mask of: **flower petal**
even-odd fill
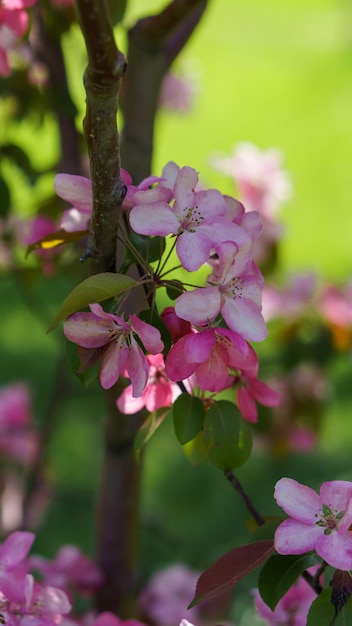
[[[301,484],[291,478],[283,477],[276,483],[274,496],[278,505],[289,515],[298,521],[309,524],[315,524],[316,520],[316,514],[321,510],[321,501],[317,493],[309,487]]]
[[[164,348],[164,344],[161,338],[160,331],[156,328],[140,319],[136,316],[131,314],[130,319],[132,323],[132,327],[140,339],[147,351],[153,354],[157,354],[161,352]]]
[[[138,234],[149,235],[156,235],[164,237],[169,234],[178,234],[179,222],[176,216],[168,204],[161,202],[152,204],[142,204],[134,206],[130,213],[130,221],[132,229]]]
[[[274,538],[274,544],[276,551],[280,554],[301,554],[313,550],[319,537],[323,535],[323,530],[320,526],[304,524],[294,519],[288,519],[281,523],[276,530]]]
[[[345,534],[340,534],[334,531],[329,535],[322,534],[317,541],[315,548],[318,554],[331,566],[341,570],[352,570],[352,532],[348,532]]]
[[[221,303],[219,289],[216,287],[206,287],[204,288],[197,288],[192,291],[188,291],[177,298],[175,305],[175,311],[178,316],[197,325],[204,325],[213,320],[219,312]]]

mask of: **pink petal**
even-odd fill
[[[165,365],[165,370],[169,379],[176,382],[189,378],[194,372],[198,364],[187,362],[184,355],[187,354],[187,346],[189,335],[187,335],[182,337],[172,346],[166,358]]]
[[[60,221],[60,228],[64,229],[67,232],[75,232],[88,229],[88,222],[91,217],[91,211],[84,211],[73,207],[64,211]]]
[[[256,423],[258,416],[257,407],[255,402],[248,390],[246,388],[240,387],[237,391],[237,395],[238,407],[243,418],[248,421],[252,423]]]
[[[218,392],[224,390],[232,384],[233,380],[229,375],[227,369],[227,362],[226,355],[222,349],[214,349],[206,360],[200,364],[195,373],[197,384],[201,389],[212,392]]]
[[[132,323],[132,327],[140,339],[147,351],[153,354],[157,354],[161,352],[164,348],[164,344],[161,338],[160,331],[156,328],[140,319],[134,315],[130,315],[130,319]]]
[[[125,366],[132,384],[132,393],[133,397],[140,397],[146,386],[148,379],[149,368],[148,363],[144,354],[134,338],[132,336],[131,345],[128,352]]]
[[[302,554],[315,549],[316,543],[319,537],[323,536],[323,528],[313,524],[305,524],[293,519],[289,519],[283,522],[278,527],[275,533],[274,544],[276,551],[280,554]]]
[[[103,354],[100,372],[100,381],[103,388],[108,389],[112,387],[117,381],[121,373],[125,367],[128,354],[128,348],[124,342],[121,346],[121,342],[115,340],[109,344]]]
[[[340,534],[334,531],[329,535],[321,534],[316,543],[315,548],[316,552],[331,566],[341,570],[352,570],[352,532],[350,531],[345,534]]]
[[[132,392],[132,385],[128,385],[117,399],[116,403],[118,408],[122,413],[127,414],[132,414],[136,413],[142,409],[145,405],[145,401],[143,395],[137,398],[133,397]]]
[[[198,182],[198,174],[193,168],[186,166],[179,170],[174,187],[174,192],[176,200],[175,211],[177,215],[179,215],[182,222],[184,217],[188,212],[189,209],[193,207],[194,190]]]
[[[214,347],[216,339],[215,333],[213,329],[208,329],[210,330],[205,330],[199,333],[189,335],[187,338],[187,348],[185,351],[185,358],[187,362],[194,363],[201,363],[207,359],[210,355],[213,347]]]
[[[54,181],[54,187],[57,195],[68,202],[81,211],[92,212],[92,187],[91,180],[85,177],[67,174],[56,174]]]
[[[184,268],[190,271],[195,271],[200,268],[203,264],[209,260],[209,258],[211,247],[211,240],[205,232],[202,232],[202,227],[200,227],[194,232],[185,231],[177,238],[176,248],[177,254]]]
[[[35,537],[33,533],[22,531],[15,531],[7,537],[0,547],[0,560],[8,566],[13,567],[25,559],[34,541]]]
[[[215,319],[220,310],[220,305],[221,303],[219,289],[216,287],[207,287],[203,288],[197,288],[192,291],[188,291],[177,298],[175,305],[175,311],[178,316],[197,325],[204,325]]]
[[[237,298],[225,298],[225,303],[221,310],[223,316],[230,329],[240,334],[246,339],[250,341],[261,341],[266,338],[268,331],[266,327],[264,319],[258,306],[253,301],[243,297],[239,297]]]
[[[177,234],[179,227],[179,222],[173,211],[171,209],[167,203],[156,203],[152,205],[146,204],[135,205],[130,212],[130,221],[132,229],[138,234],[149,235],[158,235],[163,237],[169,234]]]
[[[248,382],[249,389],[254,398],[263,405],[269,407],[277,406],[280,402],[280,395],[274,390],[262,381],[255,379],[249,379]]]
[[[338,512],[342,511],[346,511],[350,500],[352,496],[352,483],[347,481],[332,481],[330,482],[326,482],[321,485],[320,492],[320,497],[322,502],[334,510],[334,509]]]
[[[64,323],[64,334],[69,340],[85,348],[95,348],[103,346],[111,341],[111,332],[114,328],[111,320],[97,318],[93,313],[83,312],[77,312],[68,317]]]
[[[307,486],[303,485],[292,479],[284,477],[276,483],[274,496],[278,505],[289,515],[299,521],[308,524],[315,524],[317,515],[321,509],[321,501],[318,495],[314,490]]]
[[[200,191],[195,194],[195,200],[199,211],[204,215],[206,220],[213,220],[221,217],[225,215],[226,211],[226,205],[224,199],[222,195],[218,190],[214,189],[207,189],[209,190]]]

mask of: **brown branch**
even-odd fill
[[[134,180],[138,182],[150,174],[152,166],[153,141],[155,116],[158,108],[160,86],[166,72],[177,55],[184,46],[196,27],[207,5],[207,0],[173,0],[160,14],[145,18],[139,21],[128,33],[129,49],[129,69],[124,86],[122,104],[124,115],[124,129],[122,139],[121,150],[123,165],[129,172]]]
[[[232,471],[229,470],[224,473],[226,477],[232,486],[239,494],[247,508],[252,515],[258,525],[261,526],[265,524],[265,520],[257,510],[253,503],[246,492],[244,490],[241,484],[235,475]]]
[[[76,5],[80,24],[85,40],[89,62],[84,79],[87,98],[86,116],[84,122],[84,130],[89,154],[93,192],[93,211],[86,255],[93,256],[92,272],[114,271],[116,255],[117,231],[122,201],[125,194],[125,187],[120,175],[119,137],[116,120],[117,108],[117,101],[121,80],[126,70],[126,62],[124,56],[118,49],[115,42],[106,2],[102,0],[77,0]]]

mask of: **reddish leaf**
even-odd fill
[[[212,566],[202,573],[197,582],[195,597],[188,608],[191,608],[203,600],[218,596],[226,592],[239,582],[239,581],[269,558],[274,551],[274,547],[273,540],[263,540],[240,547],[232,550],[221,557]]]
[[[334,606],[336,611],[335,616],[343,608],[352,593],[352,579],[351,575],[348,571],[336,570],[333,575],[332,582],[331,602]]]

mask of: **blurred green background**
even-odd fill
[[[279,268],[282,278],[298,270],[315,270],[321,277],[338,280],[350,276],[352,267],[351,238],[352,88],[352,8],[347,0],[212,0],[198,28],[176,64],[176,70],[194,77],[196,93],[193,109],[184,113],[160,111],[157,121],[154,174],[158,174],[169,159],[198,169],[202,183],[235,195],[234,181],[211,168],[210,160],[215,154],[228,155],[240,141],[250,141],[262,149],[280,148],[295,191],[293,197],[283,208],[279,219],[285,227],[285,237],[279,251]],[[19,379],[30,382],[36,417],[41,422],[52,414],[56,433],[50,444],[47,477],[53,485],[53,499],[40,525],[34,550],[52,556],[62,543],[77,543],[89,553],[94,554],[94,501],[99,482],[100,427],[105,408],[96,383],[82,393],[82,387],[67,370],[63,355],[63,340],[60,328],[48,337],[44,332],[63,298],[80,276],[81,267],[70,275],[32,280],[31,275],[2,274],[0,288],[1,386]],[[177,560],[199,569],[209,566],[222,552],[251,539],[245,525],[248,514],[219,471],[207,464],[192,468],[174,437],[170,420],[166,421],[152,440],[146,452],[142,524],[142,578],[162,565]],[[286,474],[317,488],[323,480],[352,479],[351,454],[352,437],[351,414],[350,356],[342,355],[329,364],[330,397],[323,423],[321,440],[315,452],[290,454],[278,459],[258,450],[237,474],[261,511],[266,514],[278,513],[272,498],[274,482]],[[49,115],[40,125],[35,117],[7,125],[8,104],[0,107],[0,142],[15,141],[27,151],[35,167],[51,167],[59,155],[55,122]],[[10,183],[15,210],[22,218],[34,215],[40,202],[51,192],[53,174],[45,175],[32,187],[11,162],[2,162],[2,173]],[[82,75],[86,62],[80,31],[74,28],[64,37],[71,89],[79,112],[76,123],[80,129],[85,106]],[[125,24],[165,6],[164,2],[142,0],[128,2]],[[247,615],[245,590],[256,581],[252,579],[238,588],[234,611],[237,624],[250,624],[251,614]],[[120,27],[116,33],[122,49],[126,41]],[[28,267],[35,266],[34,258],[27,260]],[[25,267],[21,250],[18,262]]]

